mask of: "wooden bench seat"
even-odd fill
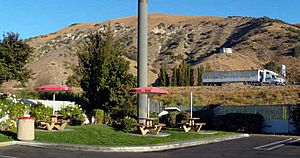
[[[203,126],[207,124],[205,123],[195,123],[192,125],[188,123],[184,123],[183,125],[182,123],[182,128],[183,128],[185,132],[190,132],[188,131],[192,130],[196,132],[199,132],[202,127]]]
[[[156,124],[152,126],[147,126],[142,124],[138,124],[140,125],[137,125],[138,131],[143,135],[147,134],[148,133],[156,135],[159,134],[159,133],[161,130],[164,125],[165,127],[165,124]]]

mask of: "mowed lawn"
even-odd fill
[[[91,145],[108,146],[128,146],[143,145],[156,144],[179,141],[197,139],[208,137],[218,136],[232,134],[231,132],[225,132],[219,131],[215,134],[186,133],[182,130],[176,129],[170,129],[161,131],[164,133],[168,133],[171,135],[166,137],[142,136],[136,136],[125,133],[120,131],[116,131],[112,128],[108,126],[104,125],[96,126],[94,125],[89,126],[70,126],[66,129],[71,129],[72,131],[55,132],[41,131],[35,131],[35,141],[42,142],[60,143],[71,144]],[[5,133],[0,133],[0,141],[7,141],[14,140],[15,137],[7,137]],[[11,134],[12,132],[7,132]]]

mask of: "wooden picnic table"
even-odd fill
[[[166,126],[163,124],[155,124],[152,122],[158,118],[146,118],[145,124],[141,124],[137,125],[138,131],[143,135],[147,134],[148,133],[156,135],[159,134],[159,133],[161,130],[163,126]]]
[[[184,123],[182,126],[185,132],[188,132],[192,130],[196,132],[199,132],[203,125],[206,125],[206,123],[195,123],[196,120],[200,120],[200,118],[190,118],[189,117],[188,122]]]
[[[51,121],[45,120],[37,120],[37,122],[39,122],[41,126],[39,127],[41,128],[49,130],[47,131],[52,131],[54,129],[61,131],[63,131],[68,123],[69,123],[69,120],[63,120],[62,117],[64,115],[50,115],[51,119]]]

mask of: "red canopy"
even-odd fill
[[[166,90],[160,88],[154,87],[137,87],[139,88],[134,88],[130,91],[132,92],[139,93],[145,93],[160,94],[168,94],[170,93]]]
[[[47,86],[43,86],[35,88],[35,90],[40,91],[69,91],[74,90],[74,88],[65,86],[55,85],[45,85]]]

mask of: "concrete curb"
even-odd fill
[[[17,144],[17,141],[11,141],[7,142],[0,142],[0,147],[8,146]]]
[[[7,145],[16,145],[14,144],[20,145],[36,147],[43,148],[57,149],[64,150],[87,151],[102,152],[149,152],[160,151],[176,149],[181,148],[190,147],[205,144],[220,142],[225,141],[242,138],[248,137],[251,135],[247,134],[233,134],[231,135],[214,137],[206,138],[195,140],[184,141],[169,143],[161,144],[146,146],[128,146],[130,147],[122,146],[113,147],[101,146],[84,145],[62,144],[52,143],[30,142],[25,142],[19,141],[7,142],[6,146]],[[1,143],[4,144],[5,146],[5,143]]]

